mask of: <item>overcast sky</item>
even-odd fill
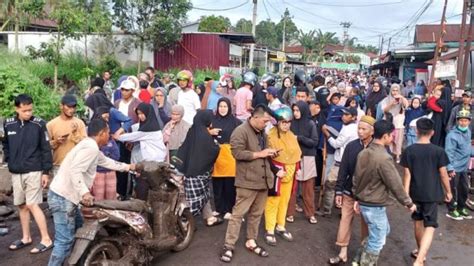
[[[427,3],[432,2],[427,9],[419,18],[416,24],[439,24],[445,0],[258,0],[257,13],[257,21],[265,20],[269,18],[276,23],[280,20],[285,9],[288,8],[297,27],[306,31],[319,28],[324,31],[336,32],[338,37],[342,39],[342,27],[339,22],[346,21],[353,23],[348,33],[352,37],[357,37],[359,43],[370,44],[378,47],[380,43],[380,35],[385,33],[385,50],[388,44],[387,39],[392,36],[391,47],[405,45],[413,42],[414,29],[409,22]],[[194,8],[211,9],[212,11],[194,9],[189,12],[188,21],[195,21],[202,16],[211,15],[220,15],[228,17],[234,25],[241,17],[251,20],[253,7],[252,0],[192,0]],[[448,0],[446,16],[448,23],[453,24],[460,23],[462,10],[462,0]],[[223,9],[235,7],[243,4],[242,6],[228,11],[216,11],[216,9]],[[409,24],[411,30],[399,31]]]

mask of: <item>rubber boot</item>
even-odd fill
[[[352,262],[352,266],[359,266],[360,264],[361,257],[363,250],[365,250],[367,242],[367,237],[361,242],[361,246],[356,250],[356,254],[355,254],[353,259]]]
[[[360,264],[360,266],[377,266],[377,263],[379,255],[373,254],[369,252],[367,252],[364,248],[364,250],[361,255]]]

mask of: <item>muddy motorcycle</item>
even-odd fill
[[[164,251],[180,251],[188,247],[193,237],[195,227],[194,220],[186,203],[182,183],[176,170],[170,164],[153,162],[146,162],[141,165],[140,177],[146,180],[149,188],[147,201],[134,199],[125,201],[111,200],[106,200],[94,202],[94,206],[82,210],[85,220],[84,226],[77,230],[75,237],[75,243],[68,262],[72,265],[147,265],[158,255]]]

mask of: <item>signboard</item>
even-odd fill
[[[456,60],[448,60],[444,61],[439,61],[437,62],[435,71],[434,76],[436,78],[451,78],[456,77],[456,69],[457,65],[456,64]]]
[[[235,77],[236,77],[240,76],[242,72],[241,69],[242,68],[234,67],[228,67],[220,66],[219,69],[219,73],[221,76],[227,73],[231,74]]]
[[[321,69],[322,68],[336,69],[340,70],[356,70],[360,68],[359,64],[338,63],[336,63],[324,62],[320,64]]]

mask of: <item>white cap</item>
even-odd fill
[[[131,80],[125,79],[127,80],[122,81],[121,85],[120,83],[120,88],[126,89],[129,90],[134,90],[135,88],[135,83]]]

